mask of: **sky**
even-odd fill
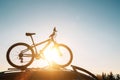
[[[6,59],[6,53],[8,48],[13,44],[19,42],[23,42],[30,43],[30,38],[26,37],[25,34],[27,32],[35,32],[36,34],[34,38],[36,42],[42,41],[48,38],[49,34],[51,33],[53,28],[56,26],[57,30],[57,35],[56,39],[59,43],[63,43],[70,47],[73,53],[73,60],[71,64],[77,66],[84,68],[96,74],[100,74],[103,72],[108,73],[112,71],[112,72],[116,74],[120,74],[120,0],[0,0],[0,71],[5,71],[9,68],[11,67],[8,63]],[[41,63],[35,62],[30,66],[35,67],[40,67],[38,66],[43,64]]]

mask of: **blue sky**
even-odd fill
[[[24,41],[22,42],[30,43],[29,37],[28,39],[25,35],[24,36],[25,32],[36,32],[37,34],[35,37],[36,42],[41,41],[47,38],[52,31],[53,27],[56,26],[58,31],[57,36],[56,38],[58,42],[63,43],[67,45],[72,49],[74,56],[74,58],[72,64],[78,66],[83,67],[88,70],[89,70],[94,73],[110,72],[111,71],[115,73],[120,73],[120,63],[119,65],[120,57],[120,1],[118,0],[0,0],[0,32],[1,36],[0,45],[0,71],[7,70],[8,67],[10,67],[6,60],[6,52],[10,45],[14,43]],[[34,65],[32,66],[35,66],[35,62]]]

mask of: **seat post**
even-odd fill
[[[35,43],[31,34],[30,37],[32,41],[33,45],[35,49],[36,54],[37,53],[37,49],[35,45]]]
[[[35,45],[35,43],[31,34],[30,37],[32,41],[33,45]]]

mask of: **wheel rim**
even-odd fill
[[[10,65],[14,66],[12,67],[20,68],[29,66],[32,62],[34,58],[33,57],[33,51],[30,46],[24,43],[20,43],[16,44],[10,47],[7,53],[7,59]],[[20,55],[21,51],[27,49],[29,50],[23,54],[22,54],[21,58]],[[25,57],[24,54],[28,54],[32,56],[31,57],[29,56],[30,57]]]
[[[59,55],[58,53],[59,57],[57,57],[57,60],[55,60],[53,61],[53,64],[55,64],[61,66],[61,67],[65,67],[68,66],[72,62],[72,59],[73,59],[72,51],[70,50],[70,48],[68,48],[66,45],[63,45],[63,44],[59,44],[58,49],[60,50],[58,52],[60,51],[60,53],[63,53]],[[52,56],[54,56],[54,54]],[[57,53],[56,53],[57,54]]]

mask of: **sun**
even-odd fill
[[[50,49],[46,49],[44,52],[45,59],[51,64],[54,62],[56,63],[60,62],[60,54],[59,54],[57,49],[55,48],[48,48]]]

